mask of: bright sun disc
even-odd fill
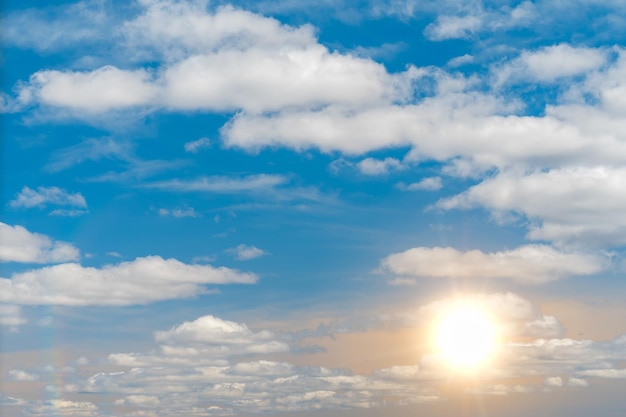
[[[471,369],[488,360],[494,352],[496,343],[496,328],[494,324],[484,312],[476,306],[466,305],[461,305],[454,308],[443,316],[437,327],[436,344],[439,351],[446,359],[452,365],[466,369]]]

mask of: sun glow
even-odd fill
[[[495,351],[497,338],[497,327],[491,318],[478,306],[470,304],[458,304],[442,316],[436,328],[435,342],[438,350],[451,366],[467,370],[474,369],[489,360]]]

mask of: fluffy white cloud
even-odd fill
[[[80,193],[70,193],[58,187],[37,187],[37,191],[26,186],[25,185],[15,199],[9,202],[9,206],[16,208],[23,208],[44,207],[48,205],[56,205],[77,207],[86,208],[87,204],[84,196]]]
[[[388,157],[382,160],[374,158],[367,158],[362,160],[355,165],[361,173],[367,175],[375,176],[380,175],[384,175],[388,174],[391,170],[400,170],[405,168],[405,166],[402,162],[395,158]]]
[[[405,76],[390,75],[382,65],[369,59],[331,52],[316,41],[311,27],[294,28],[280,23],[276,20],[229,7],[220,8],[212,13],[203,2],[189,3],[159,1],[141,3],[144,8],[138,17],[123,24],[120,31],[130,54],[135,57],[149,59],[155,54],[165,57],[165,61],[155,74],[143,69],[122,69],[109,65],[88,72],[45,70],[33,74],[28,82],[18,86],[18,102],[66,109],[79,116],[143,106],[164,107],[177,110],[243,110],[253,112],[275,111],[290,106],[319,106],[332,103],[356,106],[402,98],[408,94]]]
[[[560,243],[579,245],[618,245],[626,243],[626,218],[623,214],[626,210],[626,168],[593,167],[587,168],[555,169],[524,174],[505,172],[488,179],[460,194],[440,201],[437,206],[445,209],[479,207],[485,207],[497,216],[516,213],[526,216],[530,221],[528,237],[532,239],[550,240]]]
[[[244,245],[246,244],[241,244],[236,247],[228,250],[233,254],[237,260],[248,260],[256,258],[267,255],[267,252],[254,246]]]
[[[47,236],[29,231],[23,227],[18,225],[13,226],[0,222],[0,261],[5,262],[44,263],[54,263],[72,261],[76,260],[80,258],[80,251],[70,243],[58,241],[54,241]]]
[[[498,84],[531,79],[543,82],[552,82],[564,77],[570,77],[586,73],[599,68],[607,61],[607,54],[605,50],[582,47],[573,47],[567,44],[559,44],[554,46],[544,47],[535,51],[523,51],[519,57],[497,69],[495,75]]]
[[[256,282],[257,278],[254,274],[241,272],[223,267],[214,267],[207,265],[188,265],[174,259],[163,259],[157,256],[150,256],[101,268],[85,267],[75,263],[67,263],[14,274],[10,279],[0,278],[0,301],[14,304],[82,306],[87,305],[124,305],[145,304],[162,300],[190,297],[208,292],[206,284],[251,284]]]
[[[512,250],[489,253],[485,253],[479,250],[460,251],[450,247],[419,247],[385,257],[381,263],[382,267],[396,274],[422,277],[445,278],[496,279],[502,278],[511,279],[521,283],[536,284],[547,282],[574,275],[587,275],[599,272],[608,266],[607,259],[599,256],[580,253],[561,252],[549,246],[541,245],[527,245]]]
[[[37,72],[30,77],[29,82],[21,87],[19,91],[19,100],[25,104],[36,103],[55,107],[66,108],[74,112],[92,114],[131,107],[152,104],[156,95],[157,90],[152,82],[150,73],[142,69],[134,70],[125,70],[112,66],[105,66],[93,71],[68,71],[46,70]]]

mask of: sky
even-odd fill
[[[626,405],[626,16],[626,4],[620,0],[454,1],[411,0],[309,1],[99,0],[46,2],[5,0],[0,9],[1,56],[0,411],[3,416],[125,417],[246,416],[324,417],[328,416],[527,417],[622,416]],[[469,305],[487,314],[498,334],[491,356],[478,366],[466,368],[446,357],[434,341],[438,323],[459,305]]]

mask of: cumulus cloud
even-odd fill
[[[9,206],[16,208],[24,208],[43,207],[50,205],[70,206],[75,207],[86,208],[87,204],[84,196],[80,193],[70,193],[65,190],[58,187],[38,187],[34,190],[25,185],[15,199],[9,202]]]
[[[398,275],[406,275],[419,277],[473,279],[511,279],[521,283],[532,284],[539,284],[574,275],[588,275],[600,272],[608,266],[607,259],[599,256],[573,252],[562,252],[549,246],[541,245],[526,245],[513,250],[485,253],[479,250],[462,251],[449,247],[416,247],[400,253],[390,255],[381,261],[381,267]]]
[[[47,70],[39,71],[18,87],[18,102],[65,109],[77,115],[100,113],[132,107],[164,107],[177,110],[242,110],[254,112],[274,111],[289,106],[316,106],[332,103],[356,105],[397,98],[405,94],[402,81],[389,74],[382,65],[371,60],[332,52],[318,42],[309,26],[296,28],[281,24],[277,20],[230,7],[223,7],[211,12],[203,2],[184,3],[162,1],[142,4],[144,8],[137,17],[122,24],[120,30],[128,52],[145,59],[164,58],[164,65],[155,75],[144,69],[123,69],[109,65],[90,71],[65,71]]]
[[[47,236],[29,231],[24,227],[17,225],[13,226],[0,222],[0,261],[5,262],[40,263],[57,263],[78,260],[80,257],[80,251],[70,243],[58,241],[54,241]]]
[[[107,65],[92,71],[68,71],[46,70],[37,72],[30,77],[29,82],[20,87],[18,99],[25,104],[38,104],[67,109],[79,114],[95,114],[137,106],[143,106],[153,103],[158,90],[152,85],[150,73],[143,69],[131,70],[124,70],[113,66]]]
[[[10,279],[0,277],[0,301],[15,304],[84,306],[89,305],[128,305],[145,304],[162,300],[193,297],[208,292],[205,285],[240,284],[253,284],[258,278],[253,274],[222,267],[213,267],[209,265],[189,265],[174,259],[166,259],[156,256],[150,256],[100,268],[84,267],[76,263],[69,263],[13,274]]]
[[[234,255],[236,259],[241,260],[248,260],[256,258],[267,255],[267,252],[254,246],[244,245],[246,244],[241,244],[236,247],[227,250]]]
[[[485,207],[497,216],[512,213],[522,214],[530,220],[528,237],[532,239],[549,240],[564,244],[585,245],[618,245],[626,243],[626,219],[623,215],[626,210],[626,196],[622,191],[626,185],[626,168],[600,167],[582,168],[555,169],[524,174],[505,172],[488,179],[460,194],[440,201],[437,206],[444,209],[479,207]]]

